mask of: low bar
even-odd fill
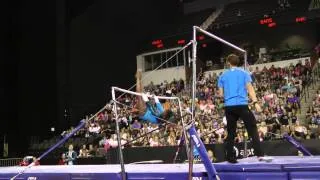
[[[125,93],[131,94],[133,95],[142,96],[142,93],[139,93],[123,89],[116,87],[112,87],[113,91],[116,90],[121,91]],[[169,97],[157,96],[159,100],[160,99],[167,99],[171,100],[180,99],[177,97]],[[151,98],[153,97],[152,95],[148,95],[146,96]]]

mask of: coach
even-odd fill
[[[261,108],[257,102],[256,94],[252,85],[252,79],[249,73],[241,68],[237,67],[239,64],[239,56],[232,54],[227,57],[227,64],[231,67],[227,70],[220,76],[218,81],[219,93],[224,99],[225,113],[227,121],[227,130],[228,132],[226,148],[226,158],[228,162],[233,163],[237,163],[234,151],[233,151],[235,135],[236,135],[237,120],[241,119],[243,120],[248,133],[252,140],[254,151],[258,157],[259,161],[264,160],[263,153],[261,148],[257,130],[256,120],[253,114],[250,110],[248,106],[248,92],[250,97],[252,105],[255,107],[256,111],[261,112]]]

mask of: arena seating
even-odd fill
[[[265,17],[270,17],[279,16],[283,13],[287,14],[292,12],[296,15],[302,12],[306,12],[308,8],[310,1],[290,0],[267,0],[263,1],[257,0],[250,0],[246,1],[242,1],[230,4],[226,6],[222,14],[220,14],[212,26],[218,25],[235,24],[249,22],[254,20],[258,20]]]
[[[320,134],[319,111],[320,113],[320,98],[315,98],[313,106],[306,114],[307,123],[303,122],[304,118],[300,118],[301,104],[301,99],[306,92],[306,88],[311,80],[314,80],[312,70],[313,63],[305,64],[301,64],[295,65],[290,65],[286,67],[276,67],[257,69],[252,69],[251,71],[260,104],[263,108],[263,114],[254,113],[258,122],[260,141],[266,141],[275,140],[281,137],[282,134],[287,133],[299,139],[318,139]],[[217,89],[216,85],[219,74],[214,74],[207,78],[203,73],[198,74],[196,112],[196,125],[201,137],[205,144],[219,144],[224,143],[226,136],[223,105],[222,99],[217,96]],[[289,11],[299,12],[307,9],[309,1],[293,0],[289,1],[267,0],[263,1],[264,5],[261,6],[262,0],[249,0],[234,3],[227,5],[224,10],[212,25],[232,24],[232,23],[252,21]],[[60,156],[60,153],[67,149],[68,144],[72,144],[78,152],[85,144],[88,149],[88,156],[96,156],[99,148],[103,148],[107,151],[111,148],[118,147],[117,137],[115,135],[115,120],[110,107],[95,117],[87,125],[56,152],[55,156]],[[158,125],[153,125],[140,120],[132,114],[131,110],[120,106],[121,109],[120,114],[121,142],[124,144],[145,133],[155,129]],[[174,146],[178,144],[181,134],[181,130],[173,127],[166,127],[161,129],[150,135],[135,141],[125,146],[135,147]],[[145,87],[145,91],[155,94],[164,96],[168,95],[179,96],[183,103],[182,107],[186,110],[190,107],[191,98],[190,94],[190,90],[183,80],[175,80],[172,82],[164,82],[160,84],[151,84]],[[192,25],[199,25],[216,9],[210,8],[205,10],[187,15],[184,18],[181,22],[168,29],[175,29],[175,32],[170,31],[169,34],[176,33],[182,33],[190,31]],[[30,151],[39,152],[43,151],[59,140],[63,136],[72,130],[71,128],[57,137],[30,146]],[[119,99],[118,101],[131,107],[135,105],[135,97],[127,95]],[[280,57],[275,60],[302,57],[294,51],[281,52]],[[236,142],[244,142],[245,134],[242,129],[243,125],[239,121]],[[172,109],[180,109],[174,104],[170,104]]]
[[[306,126],[297,118],[300,110],[300,99],[304,88],[309,80],[307,77],[311,75],[311,69],[310,64],[303,65],[298,63],[296,66],[291,65],[283,68],[274,67],[252,70],[252,76],[255,81],[254,86],[258,92],[259,102],[264,109],[263,114],[255,113],[258,122],[260,141],[265,141],[274,140],[280,138],[282,133],[288,133],[294,137],[303,139],[318,138],[320,133],[316,130],[319,125],[317,122],[317,116],[313,112],[312,116],[312,127]],[[216,85],[219,74],[213,74],[209,78],[200,73],[197,85],[196,125],[203,141],[207,144],[216,144],[223,143],[226,136],[223,107],[223,103],[216,93]],[[96,156],[99,148],[104,148],[107,150],[118,146],[117,140],[115,134],[115,123],[110,109],[106,109],[105,111],[94,118],[94,120],[67,142],[58,152],[63,152],[63,149],[67,149],[68,144],[73,144],[78,152],[84,144],[90,149],[87,157]],[[137,119],[128,108],[122,108],[120,115],[120,121],[122,145],[136,137],[157,128],[157,125],[153,125],[142,121],[134,121]],[[130,147],[153,146],[174,146],[178,144],[182,130],[171,127],[167,127],[129,144],[125,145]],[[158,85],[151,84],[144,89],[153,94],[179,96],[182,100],[184,109],[190,107],[190,98],[188,90],[186,89],[182,80],[176,80],[170,83],[166,82]],[[37,144],[33,144],[30,150],[38,153],[48,148],[60,138],[56,137],[50,140]],[[118,101],[133,107],[135,103],[135,97],[127,95],[122,98]],[[244,138],[244,134],[241,123],[239,121],[236,142],[243,142]],[[97,132],[93,131],[91,127],[100,127]],[[171,108],[176,109],[180,109],[172,103]],[[56,152],[55,156],[60,156]],[[316,103],[320,102],[317,98]],[[137,129],[133,127],[142,127]]]

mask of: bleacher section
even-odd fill
[[[264,115],[260,115],[256,118],[260,127],[269,127],[268,131],[278,134],[288,133],[291,134],[295,132],[295,129],[286,129],[287,125],[284,122],[285,112],[290,110],[288,121],[292,127],[298,127],[305,124],[304,119],[300,118],[293,120],[293,117],[299,116],[300,112],[300,108],[303,104],[300,105],[300,101],[291,103],[289,99],[291,94],[300,99],[306,94],[305,88],[318,77],[311,77],[314,73],[307,72],[305,68],[310,67],[309,58],[303,59],[298,59],[282,62],[263,64],[251,67],[254,79],[256,79],[257,93],[261,104],[264,104]],[[201,132],[203,141],[207,144],[220,144],[224,142],[225,131],[216,134],[209,139],[203,132],[209,132],[213,127],[211,121],[215,122],[214,127],[218,127],[225,128],[222,120],[223,116],[222,109],[223,105],[216,93],[215,86],[220,72],[217,71],[213,72],[200,73],[197,85],[198,92],[197,97],[198,99],[196,113],[196,122],[199,123],[197,127]],[[96,116],[93,121],[78,133],[65,144],[52,153],[51,156],[56,158],[60,156],[62,152],[66,151],[68,144],[72,143],[77,151],[84,145],[93,145],[96,149],[93,151],[104,150],[108,144],[107,149],[117,147],[117,142],[114,135],[114,121],[110,110]],[[184,81],[174,81],[161,84],[151,84],[145,87],[145,91],[155,94],[163,95],[169,92],[175,96],[181,96],[183,103],[183,107],[187,107],[190,98],[184,86]],[[132,147],[141,147],[172,146],[177,145],[177,141],[169,141],[170,137],[164,136],[165,131],[154,132],[151,137],[136,142],[127,146]],[[125,142],[132,140],[135,136],[134,130],[132,126],[134,117],[130,112],[125,110],[120,113],[121,121],[121,131],[122,141]],[[40,144],[33,144],[29,150],[34,155],[38,155],[57,141],[59,136],[48,141],[45,141]],[[135,103],[134,97],[127,96],[118,100],[119,102],[128,104],[133,107]],[[141,121],[139,132],[143,133],[149,128],[156,128],[146,122]],[[260,136],[265,141],[275,140],[279,137],[264,133]],[[101,127],[101,131],[97,133],[90,132],[91,124],[96,124]],[[175,139],[179,139],[178,130],[173,128],[168,131]],[[152,138],[157,137],[164,137],[165,140],[158,142],[158,145],[154,145]],[[280,105],[280,111],[275,111],[276,100]],[[270,127],[270,115],[278,120],[273,119],[271,124],[278,125]],[[236,142],[242,142],[241,133],[237,132],[239,136]],[[269,99],[269,93],[278,97],[283,100],[276,98]],[[297,138],[307,139],[308,133]],[[291,75],[292,80],[286,82],[284,80]],[[305,67],[301,69],[297,67],[297,63]],[[94,153],[94,156],[102,155],[102,153]],[[268,121],[267,125],[261,123]],[[295,121],[301,121],[298,125]],[[173,109],[178,108],[172,105]],[[274,75],[278,73],[283,75]],[[314,75],[318,76],[318,72]],[[112,130],[110,132],[105,130]]]
[[[198,12],[194,12],[189,14],[184,15],[178,19],[180,20],[175,23],[176,24],[168,24],[168,27],[165,29],[168,31],[165,31],[158,35],[163,37],[176,35],[177,34],[183,34],[187,32],[191,32],[193,26],[195,25],[199,26],[217,9],[213,8],[209,8]]]
[[[281,5],[278,0],[263,0],[265,1],[257,0],[249,0],[247,1],[243,1],[230,4],[226,6],[224,12],[218,17],[214,23],[214,25],[230,24],[234,24],[247,22],[251,21],[258,20],[264,17],[277,16],[281,15],[282,13],[295,12],[295,13],[299,12],[303,12],[307,11],[310,0],[303,1],[299,0],[292,0],[288,1],[288,4]]]
[[[178,28],[178,32],[187,32],[191,30],[194,25],[199,26],[216,10],[215,8],[211,8],[209,9],[203,10],[203,11],[190,14],[186,15],[182,20],[182,21]]]
[[[252,74],[259,102],[263,109],[262,113],[253,111],[257,118],[260,140],[265,141],[277,140],[285,133],[302,140],[309,139],[320,139],[320,120],[316,126],[318,131],[311,135],[305,121],[305,114],[313,97],[308,102],[306,97],[309,86],[313,85],[312,89],[317,92],[320,83],[318,59],[308,57],[310,50],[303,56],[299,50],[268,52],[273,58],[260,64],[250,65],[249,70]],[[224,117],[223,101],[217,91],[217,81],[223,67],[223,60],[219,63],[213,62],[215,66],[219,66],[220,70],[200,72],[197,77],[197,87],[195,117],[196,125],[201,137],[205,144],[223,144],[226,136],[226,127],[223,121]],[[109,103],[105,110],[93,118],[82,130],[51,154],[56,158],[66,151],[69,144],[73,144],[77,152],[84,145],[89,148],[88,157],[99,156],[98,149],[104,152],[117,148],[118,144],[115,134],[115,118]],[[288,0],[289,4],[282,6],[278,0],[250,0],[236,2],[225,6],[223,11],[211,25],[232,24],[258,20],[264,17],[279,15],[285,12],[303,12],[307,10],[310,0]],[[165,96],[179,96],[182,101],[183,112],[187,112],[191,104],[190,88],[187,80],[179,77],[180,74],[186,75],[186,70],[182,60],[188,60],[178,57],[175,64],[163,67],[152,74],[153,76],[144,81],[145,91],[154,94]],[[119,117],[121,133],[121,143],[125,144],[142,134],[156,128],[157,126],[140,120],[130,109],[120,105]],[[151,135],[128,144],[124,147],[143,147],[176,146],[181,135],[178,129],[171,127],[166,130],[159,130]],[[184,15],[177,24],[168,24],[167,31],[157,36],[162,36],[190,33],[194,25],[200,26],[217,8],[208,8],[204,10]],[[147,62],[150,56],[150,64],[164,62],[165,58],[174,54],[178,49],[167,49],[154,53],[147,53],[137,59],[137,69],[148,66],[139,62]],[[32,143],[29,148],[30,152],[35,155],[39,154],[63,137],[72,130],[68,130],[59,136],[40,143]],[[125,95],[117,101],[130,107],[136,107],[135,96]],[[242,130],[238,130],[236,141],[241,144],[245,139]],[[164,104],[177,112],[179,108],[176,104]],[[155,69],[152,64],[150,68],[143,69],[149,71]],[[89,130],[93,127],[99,127],[99,130]],[[183,52],[186,58],[189,53]],[[211,131],[218,128],[219,132]],[[320,98],[318,104],[320,108]],[[286,60],[281,62],[277,60]]]
[[[276,0],[272,0],[264,1],[264,6],[261,6],[261,1],[255,0],[251,0],[247,1],[239,2],[231,4],[230,4],[226,6],[224,12],[216,19],[215,24],[224,24],[235,23],[240,21],[243,22],[250,21],[263,17],[264,15],[268,15],[272,14],[272,11],[277,9],[278,5],[278,1]]]

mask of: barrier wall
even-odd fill
[[[186,70],[184,66],[177,66],[179,67],[174,67],[162,69],[157,70],[152,72],[153,73],[151,77],[150,75],[150,71],[146,72],[143,72],[142,75],[143,80],[142,82],[144,86],[146,86],[150,84],[152,82],[157,85],[163,83],[164,81],[171,82],[175,79],[177,81],[181,79],[185,81],[186,79]]]
[[[131,163],[145,161],[160,160],[166,163],[173,163],[174,156],[177,150],[177,146],[171,146],[165,147],[140,147],[124,148],[123,151],[124,160],[126,164]],[[298,156],[298,150],[294,148],[291,144],[286,141],[282,140],[277,140],[273,141],[262,142],[262,148],[266,155],[273,156]],[[117,149],[112,149],[107,152],[107,157],[83,158],[77,160],[77,164],[119,164],[118,157]],[[224,151],[224,144],[211,144],[206,146],[207,150],[212,150],[216,158],[216,162],[220,162],[225,160]],[[300,142],[314,155],[320,155],[320,140],[315,139],[313,140],[304,140]],[[238,158],[243,158],[244,148],[243,143],[235,144],[235,150]],[[42,159],[40,163],[44,165],[44,164],[49,165],[57,164],[58,160],[57,158],[46,158]],[[183,162],[187,159],[186,157],[185,148],[180,148],[180,152],[178,157],[176,163]],[[251,156],[255,154],[250,142],[248,145],[248,155]]]
[[[291,60],[279,61],[267,63],[259,64],[250,65],[250,69],[251,67],[254,71],[257,66],[261,71],[264,67],[269,68],[273,65],[276,67],[281,67],[281,68],[285,67],[290,66],[290,64],[296,65],[300,60],[304,66],[306,60],[310,61],[310,57],[306,57],[302,58],[294,59]],[[225,69],[218,69],[220,70],[207,71],[204,73],[206,77],[210,77],[208,76],[214,74],[218,74],[225,71]]]

